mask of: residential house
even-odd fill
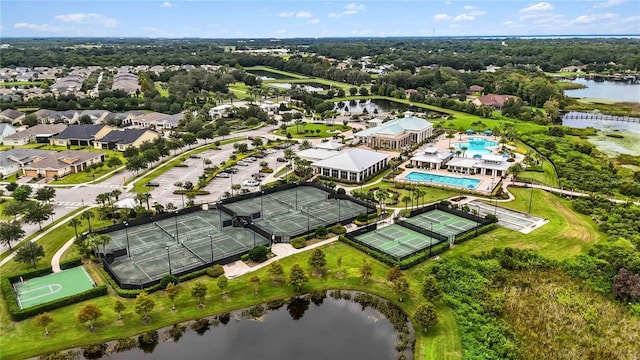
[[[482,106],[489,106],[493,107],[497,109],[501,109],[504,105],[505,102],[509,99],[517,99],[517,96],[508,95],[486,94],[475,99],[471,102],[477,107]]]
[[[482,155],[480,159],[472,158],[454,157],[447,162],[447,170],[449,171],[466,174],[478,174],[496,176],[506,176],[508,168],[513,164],[509,162],[503,156],[488,154],[486,155]]]
[[[184,113],[179,113],[171,115],[155,112],[150,113],[143,113],[136,116],[126,117],[122,124],[129,125],[139,127],[147,128],[164,129],[173,129],[178,127],[178,124],[181,119],[184,118]]]
[[[12,109],[7,109],[1,112],[0,113],[0,121],[5,122],[10,122],[11,124],[15,124],[20,122],[24,119],[25,115],[25,113]]]
[[[16,132],[15,128],[11,125],[6,123],[0,123],[0,144],[2,144],[4,139],[4,137],[9,136],[16,133]]]
[[[31,142],[42,143],[50,143],[50,138],[62,132],[68,126],[64,124],[38,124],[25,130],[8,136],[4,138],[4,145],[9,146],[18,146],[25,145]]]
[[[327,177],[354,182],[362,182],[385,169],[388,163],[389,154],[356,148],[340,151],[333,151],[336,155],[311,163],[315,173]]]
[[[484,87],[477,85],[474,85],[470,86],[467,92],[468,95],[472,95],[478,93],[482,95],[484,90]]]
[[[79,114],[76,110],[57,111],[53,110],[41,109],[34,113],[38,119],[38,122],[43,124],[50,123],[48,124],[59,123],[64,123],[69,124],[77,122],[79,118]]]
[[[401,150],[413,144],[422,142],[428,139],[433,134],[433,124],[421,118],[413,117],[413,112],[407,111],[405,117],[386,122],[378,126],[372,127],[354,134],[355,138],[369,147],[374,148],[383,148],[397,150]]]
[[[21,148],[9,149],[11,150],[0,151],[0,174],[2,178],[20,172],[24,166],[30,163],[33,159],[37,157],[41,158],[55,153],[55,151]]]
[[[87,167],[94,164],[103,162],[105,159],[105,154],[101,152],[79,151],[68,151],[56,152],[49,155],[35,157],[31,162],[23,167],[24,175],[32,177],[59,178],[74,173],[82,171]]]
[[[209,110],[209,114],[212,119],[214,119],[227,116],[229,111],[233,106],[229,104],[224,104],[212,108]]]
[[[104,122],[108,117],[108,116],[112,113],[106,110],[85,110],[81,112],[80,113],[78,119],[79,120],[85,116],[88,116],[93,124],[99,124]]]
[[[102,138],[114,129],[113,127],[102,125],[87,125],[84,124],[80,125],[73,125],[69,126],[59,134],[54,136],[50,140],[50,144],[58,146],[94,146],[94,141],[99,138]]]
[[[422,152],[410,158],[410,163],[416,167],[420,168],[431,169],[439,169],[443,167],[448,161],[452,159],[453,155],[451,152],[439,152],[437,147],[426,147]]]
[[[115,149],[119,151],[123,151],[129,147],[137,147],[146,141],[153,141],[161,136],[157,133],[148,129],[124,129],[122,130],[114,130],[108,133],[104,137],[94,140],[94,147],[97,149]]]

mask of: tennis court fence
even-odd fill
[[[459,217],[469,220],[473,221],[480,224],[480,226],[486,225],[491,223],[491,221],[481,217],[450,207],[440,203],[436,203],[438,204],[433,204],[423,207],[416,209],[410,211],[409,217],[413,217],[421,214],[435,210],[440,210]]]
[[[422,234],[438,240],[441,242],[443,241],[447,241],[449,239],[445,236],[420,227],[405,221],[398,219],[396,219],[395,224],[396,224]]]

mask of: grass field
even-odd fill
[[[198,279],[207,285],[209,292],[204,310],[198,309],[196,301],[191,298],[188,290],[193,282],[182,285],[186,288],[177,298],[177,312],[169,311],[170,303],[161,291],[152,295],[156,305],[148,325],[141,324],[139,317],[133,313],[133,301],[122,299],[126,304],[123,322],[116,321],[117,316],[112,309],[116,296],[110,295],[89,301],[101,308],[103,315],[96,324],[96,331],[89,336],[86,326],[75,321],[77,312],[83,303],[73,305],[52,311],[54,322],[49,328],[51,335],[45,340],[33,334],[41,334],[43,330],[35,326],[32,319],[17,323],[9,322],[5,302],[0,302],[0,331],[3,337],[0,357],[10,359],[33,356],[43,352],[125,337],[178,322],[248,306],[270,300],[295,295],[291,286],[275,287],[269,282],[266,268],[229,281],[228,300],[222,302],[220,292],[215,285],[215,280],[205,277]],[[530,248],[539,250],[542,255],[554,259],[562,259],[584,252],[596,242],[605,238],[590,218],[573,212],[568,201],[535,189],[533,214],[550,219],[550,223],[527,235],[500,228],[457,246],[446,252],[441,256],[466,256],[499,247]],[[389,284],[384,280],[388,267],[343,244],[335,243],[322,247],[326,254],[329,271],[323,279],[313,279],[304,289],[362,289],[381,296],[395,298]],[[416,359],[462,359],[461,341],[453,314],[446,305],[439,303],[437,307],[439,319],[438,325],[425,334],[417,332]],[[425,275],[429,273],[435,261],[428,261],[405,272],[410,285],[410,294],[400,306],[409,314],[413,314],[419,304],[419,286]],[[49,251],[56,249],[73,235],[73,229],[63,225],[52,233],[46,262],[50,260]],[[530,189],[510,189],[517,198],[514,202],[500,205],[517,210],[527,210]],[[373,265],[374,281],[369,285],[362,285],[358,279],[360,267],[364,258]],[[308,252],[286,257],[280,261],[286,271],[296,262],[307,268]],[[255,274],[261,279],[258,297],[254,296],[248,279]],[[21,270],[27,266],[11,262],[2,267],[2,272],[6,274]],[[336,258],[342,256],[343,279],[336,278]],[[90,274],[98,274],[97,270],[91,266],[87,268]]]
[[[13,216],[7,216],[3,214],[4,209],[7,203],[3,198],[2,202],[0,202],[0,220],[3,221],[12,220],[13,218]]]
[[[428,187],[424,186],[419,186],[418,188],[425,192],[425,196],[419,198],[419,204],[421,205],[445,199],[459,195],[459,193],[454,191]],[[385,182],[380,182],[375,184],[363,187],[363,191],[367,191],[372,188],[387,189],[385,190],[391,189],[399,193],[398,201],[399,200],[406,196],[412,197],[412,192],[408,190],[394,188],[393,183]],[[389,205],[389,207],[398,208],[405,208],[405,204],[400,201],[395,206]],[[391,204],[392,200],[390,198],[386,203]],[[359,191],[359,187],[352,190],[355,191]],[[413,204],[415,205],[415,200]]]
[[[304,75],[293,73],[288,72],[275,69],[269,67],[261,66],[254,66],[252,67],[245,67],[244,70],[249,71],[265,71],[290,77],[300,79],[310,79],[310,78]]]
[[[276,135],[284,136],[288,133],[292,135],[293,138],[323,138],[332,137],[340,132],[347,131],[351,129],[351,127],[336,123],[334,126],[330,125],[323,124],[317,123],[311,123],[307,122],[299,126],[293,125],[288,126],[286,131],[278,130],[274,131]],[[339,132],[333,133],[328,133],[332,130],[338,130]],[[302,131],[306,131],[306,133],[298,133],[297,131],[298,129]],[[320,130],[320,133],[316,132],[316,130]]]

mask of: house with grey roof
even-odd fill
[[[125,129],[121,130],[115,130],[111,131],[104,136],[94,141],[94,148],[99,149],[114,149],[119,151],[123,151],[130,147],[139,147],[144,142],[150,142],[160,137],[161,136],[157,133],[148,129]]]
[[[5,122],[10,122],[11,124],[15,124],[21,122],[23,118],[24,120],[25,114],[25,113],[12,109],[7,109],[1,112],[0,113],[0,121]]]
[[[68,150],[66,151],[58,152],[40,157],[40,156],[35,157],[31,162],[23,167],[24,176],[36,177],[55,178],[59,178],[73,173],[77,173],[94,164],[103,162],[105,159],[105,154],[101,152],[77,151]]]
[[[412,112],[406,111],[404,117],[383,123],[377,126],[374,126],[354,134],[355,139],[371,148],[380,148],[396,150],[402,150],[415,143],[420,143],[428,139],[433,133],[433,124],[421,118],[414,117]]]
[[[55,153],[55,151],[34,149],[17,148],[15,149],[6,150],[0,152],[0,174],[2,178],[20,172],[24,166],[32,162],[34,158],[47,156]]]
[[[38,119],[38,122],[43,124],[50,123],[48,124],[59,123],[64,123],[69,124],[77,122],[79,118],[79,113],[74,110],[59,111],[53,110],[41,109],[34,113]]]
[[[9,136],[16,133],[16,131],[14,127],[10,124],[4,123],[0,123],[0,144],[2,144],[4,139],[4,137]]]
[[[84,116],[88,116],[93,124],[99,124],[103,122],[111,113],[109,111],[105,110],[84,110],[79,113],[79,119],[83,117]]]
[[[4,145],[11,146],[18,146],[25,145],[31,142],[50,144],[50,138],[58,134],[68,127],[64,124],[38,124],[23,131],[17,132],[4,138]]]
[[[139,115],[126,118],[123,122],[123,124],[128,125],[139,127],[161,129],[173,129],[178,127],[178,122],[184,117],[184,113],[179,113],[171,115],[155,112],[149,113],[143,113]]]
[[[326,177],[353,182],[362,182],[378,173],[387,167],[389,155],[385,153],[356,148],[351,149],[340,151],[334,151],[335,155],[312,163],[315,173]]]
[[[50,140],[50,144],[57,146],[94,146],[94,141],[99,138],[102,138],[114,129],[113,127],[102,125],[90,125],[82,124],[80,125],[70,125],[60,133],[54,136]]]

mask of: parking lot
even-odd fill
[[[189,167],[175,167],[163,174],[157,177],[154,181],[158,186],[149,188],[153,199],[162,204],[172,203],[178,207],[182,207],[182,196],[173,193],[177,188],[173,185],[177,182],[184,182],[189,181],[196,185],[198,178],[203,172],[203,166],[220,166],[220,163],[229,159],[233,152],[233,144],[227,144],[222,146],[220,150],[208,150],[199,154],[197,158],[188,158],[183,162]],[[259,173],[260,165],[261,161],[266,161],[269,167],[273,168],[277,172],[285,163],[277,162],[276,159],[283,156],[283,150],[275,149],[275,152],[267,155],[263,158],[258,158],[254,161],[248,161],[246,166],[235,166],[237,173],[229,174],[229,178],[218,177],[214,178],[203,190],[209,191],[211,194],[196,196],[195,203],[206,202],[213,202],[219,200],[225,192],[231,192],[231,188],[232,184],[238,184],[242,185],[246,180],[253,180],[252,174]],[[259,190],[259,186],[242,186],[242,188],[251,191]],[[205,159],[211,160],[211,165],[205,165]],[[186,196],[183,201],[187,201]]]

